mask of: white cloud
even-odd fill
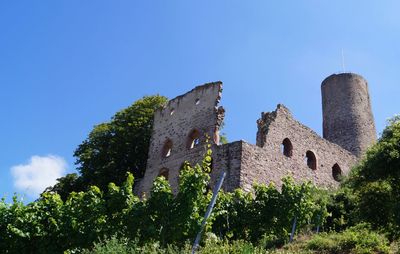
[[[61,157],[53,155],[46,156],[32,156],[28,164],[23,164],[14,166],[10,169],[14,179],[14,185],[18,190],[23,192],[32,197],[36,197],[47,187],[56,184],[56,179],[62,177],[65,173],[67,168],[67,164],[65,160]]]

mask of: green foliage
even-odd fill
[[[58,195],[45,194],[42,199],[27,206],[23,205],[15,196],[12,204],[6,204],[3,199],[1,203],[0,226],[1,230],[0,235],[0,250],[8,250],[8,253],[39,253],[44,250],[54,251],[56,246],[52,245],[58,243],[58,236],[49,233],[55,230],[57,230],[59,226],[57,222],[60,218],[62,212],[60,208],[62,201]]]
[[[220,138],[220,144],[227,144],[229,142],[227,137],[226,133],[221,133]]]
[[[352,189],[345,186],[342,186],[339,190],[333,191],[329,193],[329,199],[327,203],[327,211],[331,215],[327,217],[327,220],[324,226],[326,230],[342,231],[349,227],[356,225],[358,221],[356,199]]]
[[[115,236],[99,243],[95,243],[93,249],[89,250],[87,249],[80,252],[83,254],[128,254],[170,254],[189,253],[189,245],[182,249],[172,245],[162,246],[156,242],[150,242],[142,246],[136,241],[132,241],[127,238],[116,238]]]
[[[389,121],[389,125],[385,128],[379,141],[368,150],[365,157],[362,161],[353,171],[348,182],[348,184],[354,192],[356,196],[356,203],[359,220],[368,222],[376,229],[380,229],[388,233],[393,237],[399,237],[400,235],[400,154],[400,117],[396,117]]]
[[[220,126],[220,141],[219,139],[220,144],[226,144],[230,141],[228,141],[228,137],[226,133],[223,131],[225,127],[225,122],[223,121]]]
[[[159,96],[150,96],[135,102],[132,106],[117,113],[110,122],[97,125],[75,152],[81,175],[70,174],[60,179],[56,185],[44,192],[37,201],[25,205],[15,196],[11,205],[0,199],[0,253],[102,253],[189,253],[190,245],[199,229],[212,194],[209,190],[210,178],[211,150],[208,149],[201,164],[193,166],[186,162],[179,175],[179,193],[174,195],[168,182],[164,177],[158,177],[153,184],[149,198],[140,199],[133,194],[134,177],[141,177],[145,168],[154,110],[166,102],[166,98]],[[295,184],[291,177],[283,178],[281,187],[277,188],[273,185],[254,185],[254,192],[250,193],[239,190],[229,193],[220,192],[214,211],[207,222],[199,253],[269,253],[264,250],[283,246],[288,240],[293,221],[297,221],[297,232],[310,232],[320,225],[326,232],[270,252],[272,253],[328,253],[389,253],[389,244],[386,238],[373,230],[384,232],[391,240],[400,237],[400,117],[394,117],[389,123],[378,142],[369,149],[364,159],[354,169],[338,191],[323,191],[309,183]]]
[[[0,252],[7,250],[7,253],[62,253],[63,250],[76,247],[89,247],[95,241],[106,234],[112,225],[108,224],[109,218],[107,215],[107,200],[103,198],[102,193],[97,187],[93,186],[87,192],[71,193],[66,202],[63,202],[58,194],[50,193],[43,193],[37,201],[25,206],[14,197],[14,202],[11,204],[6,204],[4,200],[0,203],[1,213],[0,226],[2,230],[0,233]]]
[[[106,191],[109,182],[113,182],[118,185],[122,184],[125,179],[126,173],[131,172],[137,178],[143,177],[146,166],[149,146],[153,123],[153,119],[154,111],[164,105],[167,101],[166,97],[156,95],[144,97],[137,101],[127,108],[120,111],[115,114],[110,121],[96,125],[87,138],[79,145],[74,154],[81,177],[75,174],[71,174],[59,179],[57,185],[47,190],[59,193],[64,201],[71,191],[80,191],[85,190],[85,186],[95,185]]]
[[[173,210],[174,224],[180,232],[175,231],[176,239],[194,239],[199,229],[207,207],[211,199],[211,193],[207,193],[210,178],[209,174],[211,170],[211,151],[209,148],[204,158],[201,166],[197,165],[193,167],[186,163],[181,171],[179,187],[179,192],[175,200],[176,204]]]
[[[197,252],[200,254],[224,254],[226,253],[239,254],[247,253],[252,254],[259,254],[263,253],[268,254],[310,254],[314,253],[335,254],[348,254],[352,253],[356,254],[383,253],[396,253],[397,250],[395,246],[389,246],[388,240],[382,235],[372,231],[366,224],[361,224],[355,227],[352,227],[340,233],[333,232],[331,233],[324,233],[312,236],[303,235],[293,243],[284,246],[283,248],[266,250],[263,245],[255,245],[250,242],[239,240],[232,241],[224,240],[214,237],[208,237],[204,244]],[[190,253],[191,247],[189,242],[180,247],[173,245],[169,245],[163,246],[157,242],[151,242],[141,245],[135,240],[130,240],[126,238],[121,238],[111,237],[111,238],[95,244],[94,248],[90,250],[85,250],[81,253],[106,254],[112,253],[123,254],[132,254],[139,253],[148,254],[163,253],[167,254],[184,253]]]
[[[3,199],[0,203],[0,252],[15,253],[61,253],[67,250],[71,253],[79,253],[82,248],[90,249],[99,240],[112,236],[109,245],[96,244],[94,248],[117,248],[114,253],[126,251],[149,251],[168,250],[163,253],[187,248],[186,241],[192,242],[198,232],[207,207],[211,199],[211,194],[208,190],[210,179],[211,150],[208,150],[201,165],[192,166],[186,162],[180,174],[179,193],[174,196],[168,181],[163,177],[159,177],[155,180],[149,198],[140,200],[132,191],[134,180],[133,174],[128,173],[125,182],[120,186],[110,183],[106,192],[101,191],[98,187],[92,186],[86,191],[71,193],[64,202],[56,192],[44,192],[38,200],[25,206],[15,198],[13,204],[6,204]],[[205,245],[200,253],[222,253],[227,250],[231,253],[240,253],[255,250],[255,245],[262,243],[262,248],[279,245],[287,241],[293,218],[297,217],[299,231],[315,223],[323,223],[327,215],[325,200],[310,183],[297,184],[290,178],[284,178],[281,192],[272,185],[266,186],[261,185],[255,186],[255,193],[244,193],[241,189],[229,194],[221,192],[214,211],[205,227],[206,242],[213,238],[207,236],[216,235],[235,243],[231,246],[226,242],[220,242],[226,249],[221,249],[215,245]],[[120,242],[127,237],[135,246],[127,245]],[[167,246],[174,243],[176,247]]]
[[[69,247],[79,246],[86,247],[105,233],[108,225],[107,221],[105,200],[103,198],[102,193],[99,188],[92,186],[88,191],[76,193],[73,191],[63,206],[64,214],[64,218],[60,221],[65,229],[65,241],[70,245]]]
[[[120,111],[115,114],[110,122],[99,124],[92,131],[89,136],[77,149],[74,154],[77,159],[76,163],[80,165],[79,170],[86,182],[103,188],[107,186],[110,181],[120,185],[123,181],[127,172],[132,172],[135,177],[139,178],[143,176],[146,165],[149,145],[152,129],[154,111],[162,106],[167,102],[167,98],[156,95],[142,98],[129,107]]]
[[[269,247],[282,245],[288,241],[294,217],[297,219],[297,231],[310,226],[312,227],[323,223],[328,215],[326,208],[327,199],[323,197],[322,193],[318,193],[316,188],[309,183],[295,184],[292,178],[284,178],[280,192],[273,184],[267,186],[263,185],[258,185],[254,187],[255,190],[254,195],[238,190],[233,193],[226,193],[222,194],[216,208],[216,218],[213,224],[213,231],[218,235],[226,236],[232,239],[242,239],[257,243],[263,235],[263,239],[265,247]]]
[[[127,233],[129,229],[126,222],[130,220],[131,210],[138,207],[141,207],[141,203],[138,197],[133,194],[132,188],[134,183],[134,179],[133,174],[127,173],[127,178],[121,187],[116,186],[114,183],[110,183],[108,187],[108,192],[105,198],[106,211],[107,215],[108,227],[106,234],[107,235]]]
[[[53,186],[49,187],[44,191],[47,192],[54,192],[58,193],[63,200],[66,200],[70,193],[74,191],[80,191],[84,190],[83,178],[78,176],[80,175],[74,173],[70,173],[72,174],[67,174],[67,175],[58,179],[57,178],[57,183]]]
[[[89,250],[87,249],[82,251],[82,254],[108,254],[112,253],[121,254],[161,254],[170,254],[191,253],[191,245],[187,243],[180,247],[173,245],[168,245],[164,246],[157,242],[151,242],[141,245],[136,241],[132,241],[126,238],[120,238],[112,237],[109,239],[95,244],[93,249]],[[213,241],[208,241],[195,253],[204,254],[226,254],[224,253],[239,254],[248,253],[250,254],[267,253],[263,248],[256,246],[249,242],[241,241],[234,241],[230,242],[225,240],[223,241],[217,239]]]
[[[294,242],[277,249],[272,249],[266,250],[263,245],[255,245],[250,242],[241,240],[230,241],[226,240],[222,240],[214,236],[208,236],[204,244],[197,252],[200,254],[221,254],[230,253],[241,254],[245,253],[254,254],[259,254],[263,253],[268,254],[310,254],[314,253],[335,254],[348,254],[352,253],[357,254],[382,253],[397,253],[398,249],[394,245],[390,246],[388,241],[384,235],[374,232],[365,224],[361,224],[355,227],[352,227],[340,233],[335,232],[318,234],[313,236],[302,235]],[[172,254],[179,253],[190,253],[191,245],[187,243],[180,247],[173,245],[169,245],[163,246],[157,242],[151,242],[141,245],[135,240],[130,240],[126,238],[121,238],[111,237],[111,238],[96,244],[92,250],[85,250],[81,253],[105,254],[112,253],[124,254],[139,253],[147,254],[164,253]]]
[[[388,241],[384,235],[372,231],[367,224],[360,224],[354,227],[351,227],[340,233],[334,232],[317,234],[312,236],[302,235],[294,242],[277,249],[271,249],[267,250],[263,244],[254,244],[250,242],[242,240],[236,240],[230,241],[226,240],[222,240],[211,234],[207,235],[204,243],[196,253],[203,254],[217,254],[234,253],[240,254],[244,253],[255,254],[267,253],[272,254],[291,254],[295,253],[302,254],[322,253],[329,254],[348,254],[352,253],[357,254],[382,253],[394,253],[397,251],[395,246],[390,246]],[[173,254],[178,253],[190,253],[191,245],[187,243],[180,247],[175,245],[166,245],[164,246],[157,242],[149,242],[142,245],[136,240],[130,240],[126,238],[121,238],[111,237],[111,238],[96,244],[92,250],[85,250],[81,253],[105,254],[112,253],[119,253],[123,254],[138,253],[148,254],[163,253]]]
[[[349,228],[344,231],[340,233],[324,233],[317,235],[313,236],[311,240],[306,243],[306,248],[310,250],[316,251],[319,253],[336,253],[340,254],[347,253],[361,254],[378,253],[390,253],[390,248],[388,240],[384,236],[374,232],[365,224],[360,224],[356,226]]]

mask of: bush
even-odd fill
[[[61,253],[68,249],[77,254],[80,248],[90,248],[97,241],[114,235],[132,240],[152,251],[154,241],[167,248],[171,244],[184,248],[186,240],[193,241],[200,228],[207,207],[212,196],[208,190],[211,155],[211,150],[208,150],[201,165],[192,166],[186,163],[180,175],[179,192],[175,197],[167,180],[162,177],[157,178],[153,185],[150,198],[141,200],[131,192],[134,180],[132,174],[128,174],[126,181],[120,186],[110,183],[106,192],[93,185],[85,192],[72,192],[64,202],[58,194],[50,192],[43,193],[37,201],[25,205],[15,198],[13,204],[6,204],[4,200],[0,200],[0,252],[13,253]],[[248,193],[238,190],[233,193],[220,192],[215,209],[205,227],[204,234],[212,232],[222,239],[228,239],[235,244],[226,248],[232,249],[232,253],[243,251],[252,250],[252,246],[262,242],[263,248],[282,245],[288,241],[293,219],[297,218],[297,231],[323,222],[327,216],[326,201],[310,183],[295,184],[292,178],[284,178],[281,191],[271,184],[254,186],[254,193]],[[111,239],[109,244],[124,251],[121,240]],[[204,244],[203,253],[211,253],[214,246]],[[239,241],[236,246],[235,239]],[[130,245],[126,245],[129,251]]]
[[[356,208],[357,208],[356,197],[353,192],[353,190],[347,187],[343,186],[340,189],[329,193],[329,200],[327,203],[327,210],[330,215],[327,218],[324,228],[325,230],[329,231],[333,230],[339,232],[344,230],[349,227],[356,225],[358,220]]]
[[[186,246],[186,248],[181,249],[175,246],[170,245],[163,247],[157,242],[153,242],[140,246],[137,241],[132,241],[127,238],[120,238],[114,237],[103,241],[99,243],[95,243],[94,246],[91,250],[87,249],[78,253],[85,254],[170,254],[189,253],[189,246]]]
[[[380,230],[389,234],[392,239],[400,237],[400,170],[400,115],[389,121],[388,125],[383,132],[378,142],[369,149],[361,162],[351,172],[348,183],[349,186],[355,194],[357,200],[356,204],[359,221],[364,221],[370,223],[374,229]]]
[[[390,249],[389,242],[384,236],[375,232],[371,231],[370,227],[365,224],[360,224],[350,228],[340,233],[333,232],[331,233],[323,233],[315,236],[310,240],[306,243],[306,249],[316,251],[319,253],[328,253],[339,254],[352,253],[356,254],[379,253],[389,253]]]
[[[296,230],[299,231],[309,227],[315,227],[323,223],[328,215],[326,207],[327,201],[326,195],[309,183],[296,184],[292,178],[284,178],[283,181],[281,191],[272,184],[268,185],[258,185],[254,187],[254,193],[246,193],[239,189],[233,193],[222,193],[215,210],[216,216],[213,225],[213,232],[222,237],[227,237],[232,240],[246,240],[256,244],[262,241],[265,247],[272,247],[281,246],[289,240],[291,230],[294,218],[296,218],[297,222]]]
[[[151,242],[141,246],[137,241],[131,241],[125,238],[114,237],[96,244],[94,246],[91,250],[87,249],[76,252],[83,254],[149,254],[170,254],[191,253],[191,245],[187,243],[181,247],[179,247],[172,245],[163,246],[158,242]],[[217,240],[215,241],[206,241],[205,245],[199,248],[196,253],[201,254],[223,254],[227,253],[234,254],[253,253],[251,254],[266,253],[262,248],[254,246],[251,243],[243,241],[235,241],[231,242],[225,241]],[[72,254],[72,252],[67,252],[67,254]]]

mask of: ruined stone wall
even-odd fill
[[[269,113],[262,113],[262,117],[258,121],[257,146],[242,142],[242,149],[241,170],[240,177],[240,187],[249,191],[254,183],[268,183],[273,180],[280,187],[282,177],[289,175],[293,176],[295,180],[299,182],[309,180],[319,186],[334,187],[338,185],[339,176],[336,174],[346,175],[355,163],[357,158],[345,149],[322,138],[309,128],[294,120],[289,110],[282,105],[278,105],[277,110]],[[306,155],[307,151],[312,152],[316,158],[315,169],[311,169],[307,163]],[[292,149],[290,153],[286,155],[283,154],[282,144],[285,139],[288,139],[292,145]],[[336,181],[333,175],[333,167],[336,163],[339,167],[340,173],[337,166],[335,166]]]
[[[222,82],[215,82],[196,87],[191,91],[174,99],[169,101],[165,107],[156,111],[154,117],[154,125],[150,145],[146,172],[144,178],[142,179],[136,192],[140,194],[144,192],[148,194],[155,178],[160,175],[166,175],[175,193],[177,191],[179,171],[184,161],[188,161],[194,164],[203,158],[205,151],[206,136],[210,137],[209,142],[212,145],[219,143],[219,127],[223,119],[224,111],[222,107],[218,107],[222,89]],[[196,144],[192,144],[191,139],[196,139]]]
[[[280,104],[275,111],[261,114],[261,118],[257,122],[258,128],[256,145],[240,141],[219,145],[219,129],[224,117],[224,109],[218,106],[222,89],[222,82],[211,83],[196,87],[191,91],[172,100],[163,108],[156,111],[154,118],[154,124],[145,176],[137,186],[136,193],[148,193],[156,176],[163,175],[168,179],[174,192],[178,191],[179,172],[184,162],[188,161],[193,165],[203,159],[206,148],[206,136],[213,151],[212,157],[211,186],[215,183],[224,170],[227,174],[223,187],[227,192],[239,188],[249,191],[255,183],[266,183],[274,182],[280,188],[282,177],[291,176],[298,182],[310,181],[319,186],[337,187],[342,176],[347,175],[362,153],[375,139],[375,130],[366,81],[360,76],[353,74],[341,74],[326,78],[322,85],[324,121],[324,134],[329,140],[322,138],[312,130],[295,120],[288,109]]]
[[[212,147],[213,152],[212,157],[213,159],[211,175],[211,186],[214,186],[217,181],[221,175],[222,171],[226,171],[226,177],[223,184],[222,188],[226,191],[232,191],[240,187],[240,175],[242,160],[242,140],[218,146],[216,145]]]
[[[323,137],[328,140],[337,144],[348,150],[359,157],[365,152],[368,147],[376,141],[376,131],[371,107],[367,81],[362,77],[356,74],[350,73],[344,73],[340,74],[335,74],[330,76],[323,81],[321,85],[323,109]]]

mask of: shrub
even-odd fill
[[[86,249],[80,252],[82,254],[144,254],[170,254],[189,253],[189,246],[186,246],[186,249],[181,249],[175,246],[170,245],[163,247],[157,242],[150,242],[142,246],[140,246],[136,240],[132,241],[127,238],[118,238],[115,236],[95,244],[92,249]]]
[[[374,229],[378,229],[384,232],[388,232],[391,238],[396,238],[400,236],[400,170],[400,115],[388,121],[388,125],[384,130],[378,142],[369,148],[363,160],[352,171],[349,178],[348,184],[355,194],[357,199],[357,208],[359,220],[370,223]]]
[[[86,249],[78,252],[82,254],[148,254],[170,254],[191,253],[191,245],[187,243],[181,247],[179,247],[172,245],[167,245],[163,247],[159,242],[150,242],[141,246],[137,241],[131,241],[126,238],[121,238],[113,237],[98,243],[96,243],[92,249]],[[225,241],[218,240],[214,241],[206,241],[205,245],[200,248],[196,253],[201,254],[223,254],[227,253],[234,254],[244,254],[248,253],[250,254],[267,253],[262,248],[254,246],[249,242],[241,241],[235,241],[231,242]],[[67,252],[68,254],[72,254],[72,252]]]
[[[365,224],[359,224],[359,225],[349,228],[344,231],[340,233],[333,232],[331,233],[323,233],[316,235],[310,240],[306,243],[306,248],[321,253],[345,254],[346,253],[362,254],[373,253],[389,253],[390,248],[388,240],[382,235],[375,232],[371,231],[370,227]]]
[[[0,200],[0,252],[13,253],[61,253],[67,249],[72,253],[78,253],[80,248],[90,248],[97,241],[113,235],[130,239],[152,251],[154,241],[167,248],[170,243],[185,249],[185,241],[193,241],[200,228],[207,207],[212,196],[208,190],[211,155],[211,150],[208,150],[201,165],[192,166],[186,162],[180,176],[180,192],[174,197],[169,184],[162,176],[156,179],[152,188],[150,198],[141,200],[131,192],[134,180],[132,174],[128,174],[126,181],[120,186],[110,183],[106,192],[93,185],[84,192],[72,192],[64,203],[59,195],[51,192],[43,193],[37,201],[25,205],[15,198],[13,204],[6,204],[4,200]],[[231,247],[226,241],[217,244],[232,249],[231,253],[252,250],[253,246],[262,242],[263,248],[281,245],[288,241],[293,219],[296,218],[298,231],[306,228],[310,225],[323,223],[327,215],[325,198],[318,194],[317,189],[309,183],[296,184],[292,178],[285,178],[280,190],[273,185],[259,185],[254,187],[254,193],[246,193],[240,190],[230,193],[221,192],[214,211],[206,225],[205,234],[212,232],[222,239],[228,239],[234,243]],[[110,248],[119,248],[124,251],[121,240],[110,239]],[[202,247],[204,253],[211,253],[213,248],[218,251],[219,246],[209,244]]]
[[[292,178],[288,177],[283,179],[281,190],[277,189],[273,184],[267,185],[258,185],[254,187],[254,194],[245,192],[238,190],[233,193],[222,193],[216,208],[216,217],[213,223],[213,232],[217,235],[234,240],[246,240],[256,244],[261,240],[264,247],[280,246],[287,242],[289,238],[294,218],[297,220],[297,232],[308,227],[314,227],[323,223],[328,215],[326,208],[327,199],[325,194],[309,183],[296,184]]]
[[[351,189],[347,187],[343,186],[338,190],[329,193],[329,200],[327,203],[327,211],[331,215],[327,217],[324,227],[325,230],[329,231],[333,230],[339,232],[344,230],[349,227],[353,226],[358,222],[356,207],[357,209],[356,197]]]

